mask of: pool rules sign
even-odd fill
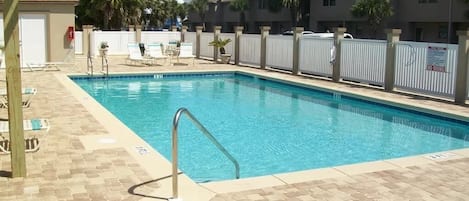
[[[443,47],[428,46],[427,51],[427,58],[426,70],[441,72],[446,72],[447,58],[447,52],[448,54],[447,48]]]

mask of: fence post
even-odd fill
[[[130,32],[136,31],[135,30],[135,25],[128,25],[129,29],[128,27],[129,31]]]
[[[90,35],[93,30],[93,25],[83,25],[82,28],[83,29],[82,40],[83,54],[86,54],[88,57],[88,53],[92,54],[88,51],[90,51],[91,47]]]
[[[242,26],[235,26],[235,51],[234,49],[235,57],[235,65],[239,65],[240,59],[240,38],[242,34],[244,27]]]
[[[462,105],[464,105],[466,101],[468,94],[468,61],[469,39],[469,30],[465,30],[467,31],[459,31],[457,32],[458,36],[458,45],[459,43],[458,51],[457,70],[456,74],[455,89],[455,103]]]
[[[219,36],[221,32],[222,27],[220,26],[214,26],[214,41],[215,41],[219,40]],[[214,62],[217,62],[218,60],[218,48],[215,46],[213,46],[213,56]]]
[[[396,49],[395,45],[400,39],[401,29],[386,29],[385,31],[387,35],[387,40],[386,61],[385,71],[384,82],[384,90],[388,92],[392,92],[394,90],[395,78],[395,61]]]
[[[344,37],[344,33],[346,32],[346,28],[341,27],[339,28],[335,28],[334,31],[334,41],[335,55],[335,59],[333,62],[333,68],[332,77],[333,81],[338,82],[340,81],[340,70],[341,50],[341,41]]]
[[[266,40],[268,35],[271,28],[270,26],[262,26],[260,27],[261,31],[261,46],[260,57],[261,55],[260,62],[260,67],[261,69],[265,69],[266,67]]]
[[[142,26],[140,25],[135,25],[136,35],[136,41],[137,43],[141,43],[143,41],[141,40]]]
[[[300,38],[302,35],[303,30],[304,32],[304,27],[295,27],[293,35],[293,58],[292,71],[293,75],[299,75],[299,50]]]
[[[200,48],[201,42],[201,35],[203,27],[204,26],[196,26],[196,58],[199,59],[200,59],[200,54],[201,46]]]
[[[181,31],[181,42],[185,42],[185,35],[187,32],[188,27],[186,26],[182,26]]]
[[[173,25],[171,27],[171,31],[173,32],[177,32],[177,26]]]

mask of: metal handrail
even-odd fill
[[[178,126],[180,118],[182,114],[186,114],[189,118],[196,126],[199,130],[203,132],[206,137],[232,162],[234,164],[236,173],[236,179],[239,179],[240,175],[239,164],[235,158],[230,154],[228,152],[214,137],[186,108],[180,108],[176,113],[173,120],[172,135],[172,180],[173,198],[178,199],[178,140],[177,142],[178,136]]]
[[[109,75],[109,67],[108,63],[107,54],[103,54],[102,57],[101,62],[102,68],[101,72],[107,76]],[[105,69],[106,67],[106,71]]]

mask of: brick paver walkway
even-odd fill
[[[237,201],[287,201],[335,200],[338,201],[350,200],[365,201],[402,201],[409,200],[416,201],[420,200],[435,201],[459,201],[469,200],[469,158],[462,159],[410,167],[396,170],[390,170],[363,174],[342,178],[327,179],[282,186],[231,193],[217,195],[212,201],[226,201],[230,200]]]
[[[166,200],[151,193],[160,187],[158,182],[148,182],[154,180],[125,149],[119,148],[102,149],[93,151],[86,150],[79,139],[79,136],[108,134],[105,128],[96,121],[89,111],[56,80],[55,73],[84,73],[86,69],[84,58],[78,58],[78,67],[68,67],[59,72],[22,72],[23,86],[37,87],[38,92],[30,108],[24,110],[24,118],[48,118],[53,126],[48,133],[41,133],[42,142],[40,151],[27,155],[27,178],[10,179],[10,155],[0,155],[0,200],[138,200],[142,198],[160,200]],[[291,201],[298,200],[469,200],[469,158],[464,158],[443,162],[433,163],[405,168],[358,175],[342,178],[327,179],[282,186],[216,195],[212,201],[237,200],[287,200]],[[111,72],[123,72],[196,69],[227,69],[235,66],[224,67],[219,65],[177,66],[133,67],[126,66],[121,58],[111,58]],[[423,101],[427,104],[439,104],[443,107],[454,107],[447,104],[429,101]],[[3,109],[0,113],[0,118],[7,118],[7,111]],[[95,65],[101,62],[96,59]],[[469,111],[468,107],[462,109]]]

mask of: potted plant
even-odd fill
[[[100,48],[99,50],[100,56],[104,56],[107,55],[108,50],[109,46],[107,42],[105,41],[104,41],[100,43]]]
[[[228,63],[231,57],[231,54],[226,54],[225,48],[224,48],[227,44],[231,42],[231,39],[229,38],[222,40],[224,39],[218,38],[220,39],[212,41],[208,44],[211,46],[215,46],[213,47],[219,48],[219,51],[221,58],[222,63]]]

